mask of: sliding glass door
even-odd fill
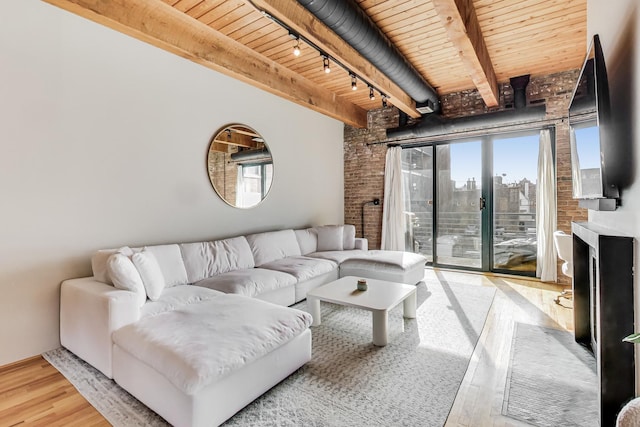
[[[407,231],[407,249],[414,252],[423,254],[429,262],[433,262],[433,251],[432,247],[433,231],[433,199],[434,195],[433,186],[434,160],[432,146],[424,146],[408,149],[402,149],[403,177]]]
[[[539,131],[509,135],[486,136],[478,139],[448,142],[403,148],[403,162],[407,223],[407,249],[424,254],[432,265],[466,269],[535,275],[536,266],[536,196]]]
[[[484,205],[482,194],[482,141],[476,140],[466,142],[438,145],[436,149],[437,192],[435,229],[436,241],[436,264],[451,266],[477,268],[482,268],[482,212]]]
[[[492,271],[525,272],[536,274],[537,239],[536,212],[537,164],[538,163],[539,135],[534,134],[505,138],[497,138],[493,140],[493,207],[492,222],[493,226],[492,241]]]

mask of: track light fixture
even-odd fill
[[[323,56],[323,64],[324,72],[328,74],[329,72],[330,74],[331,70],[328,57],[327,56]]]
[[[297,57],[300,56],[301,52],[299,42],[300,44],[300,40],[299,37],[296,37],[295,40],[295,44],[293,50],[293,55]]]
[[[352,91],[357,91],[357,81],[359,80],[369,88],[369,97],[371,101],[375,100],[374,90],[378,91],[382,98],[383,107],[387,107],[388,97],[382,91],[375,87],[364,77],[351,70],[337,58],[332,57],[311,40],[296,31],[288,25],[277,18],[271,15],[264,10],[258,9],[263,15],[288,32],[289,37],[294,40],[293,53],[295,57],[301,56],[300,42],[304,42],[307,46],[317,51],[323,60],[323,71],[328,75],[331,71],[330,58],[339,67],[348,73],[350,77]]]

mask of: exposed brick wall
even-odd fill
[[[378,198],[383,202],[384,186],[384,168],[387,145],[386,130],[398,126],[399,112],[394,106],[368,112],[368,129],[358,129],[348,126],[344,128],[345,222],[356,225],[358,236],[362,235],[361,218],[362,203]],[[587,211],[578,207],[577,201],[572,199],[569,141],[569,134],[566,113],[572,90],[578,75],[578,70],[574,70],[541,77],[532,78],[527,88],[529,104],[546,103],[546,119],[556,125],[557,191],[558,203],[558,229],[571,232],[571,221],[587,221]],[[479,114],[511,108],[513,101],[513,90],[507,82],[499,86],[500,96],[500,106],[492,108],[487,108],[476,89],[447,94],[441,97],[443,115],[448,118]],[[379,248],[382,223],[382,205],[376,206],[370,204],[365,207],[365,235],[369,240],[369,246],[373,249]],[[560,283],[570,283],[569,279],[557,271]],[[412,140],[403,140],[404,144]]]
[[[345,169],[344,173],[345,197],[345,223],[356,225],[357,236],[362,236],[362,223],[361,217],[363,204],[376,198],[383,200],[385,156],[387,148],[385,144],[369,144],[386,140],[386,129],[397,126],[399,114],[397,108],[388,108],[370,111],[368,115],[368,129],[362,129],[346,126],[344,132],[344,153]],[[380,247],[380,238],[382,223],[382,204],[378,205],[369,204],[364,207],[365,236],[369,239],[369,248],[374,249]]]
[[[232,161],[230,155],[238,151],[238,147],[234,146],[230,146],[227,153],[217,152],[210,151],[208,157],[208,169],[210,180],[214,188],[221,198],[234,207],[236,204],[236,193],[238,169],[237,163]]]

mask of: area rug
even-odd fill
[[[313,357],[311,361],[227,421],[224,426],[372,426],[376,425],[437,426],[444,425],[482,329],[496,289],[459,283],[433,282],[418,284],[418,307],[416,319],[402,319],[402,303],[389,314],[389,344],[385,347],[377,347],[371,344],[371,313],[357,309],[322,303],[322,326],[312,327],[313,343]],[[116,426],[158,426],[167,423],[93,368],[64,349],[57,349],[44,355],[110,423]],[[306,302],[301,302],[294,307],[306,310]]]
[[[503,414],[536,426],[599,426],[598,394],[596,365],[594,355],[574,341],[573,334],[566,331],[520,323],[516,323],[503,409]]]

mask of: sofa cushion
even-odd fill
[[[306,229],[300,229],[294,231],[296,235],[297,240],[300,247],[301,255],[306,255],[317,251],[317,239],[318,241],[317,231],[313,228],[308,228]]]
[[[273,290],[295,285],[297,281],[294,276],[278,271],[259,268],[252,268],[232,271],[219,275],[207,278],[194,283],[194,285],[203,287],[227,293],[232,293],[252,297]]]
[[[318,240],[317,251],[330,251],[343,250],[344,246],[344,237],[343,231],[344,227],[341,225],[330,225],[317,227],[316,228],[318,235]]]
[[[306,312],[236,295],[221,295],[217,298],[197,304],[190,304],[175,310],[147,317],[119,329],[113,333],[113,340],[115,344],[161,374],[180,390],[188,395],[194,395],[211,383],[251,363],[284,344],[307,330],[312,321],[311,316]]]
[[[113,282],[109,276],[107,270],[107,263],[110,256],[115,253],[119,252],[129,257],[133,254],[133,250],[127,246],[124,246],[118,249],[109,249],[99,250],[94,253],[91,260],[93,275],[95,279],[101,282],[113,285]]]
[[[167,245],[157,245],[144,247],[145,249],[151,252],[157,260],[165,280],[165,286],[170,287],[189,283],[187,274],[180,250],[180,247],[176,244],[169,244]]]
[[[351,250],[355,249],[355,245],[356,231],[355,226],[350,224],[345,224],[343,227],[343,250]]]
[[[263,265],[262,268],[283,272],[294,276],[298,282],[304,281],[329,272],[337,268],[337,264],[331,261],[322,259],[305,257],[306,256],[292,256],[286,258],[274,261]]]
[[[141,278],[148,298],[152,301],[157,301],[165,288],[166,284],[165,280],[158,262],[153,253],[144,248],[141,252],[137,252],[132,255],[131,259]]]
[[[107,264],[107,274],[111,279],[114,286],[119,289],[130,291],[136,294],[138,304],[139,308],[145,304],[147,297],[143,282],[138,271],[129,257],[117,251],[108,257]]]
[[[253,255],[250,247],[245,237],[241,236],[217,241],[180,244],[180,246],[189,282],[194,283],[203,279],[228,272],[234,270],[252,268],[255,266]]]
[[[196,304],[213,299],[224,294],[221,292],[201,287],[189,285],[182,285],[165,289],[157,301],[148,301],[141,309],[141,317],[152,316],[168,311],[172,311],[191,304]]]
[[[361,257],[365,256],[366,252],[361,250],[356,249],[354,250],[332,251],[315,252],[307,255],[309,257],[329,260],[340,264],[349,259],[354,258]]]
[[[251,248],[256,266],[260,267],[264,264],[280,259],[291,256],[297,256],[301,255],[300,248],[297,241],[295,232],[291,229],[261,233],[245,236]]]
[[[361,255],[357,255],[343,262],[343,265],[347,265],[353,268],[374,269],[379,268],[395,270],[406,270],[413,267],[418,264],[424,265],[426,258],[422,255],[410,252],[381,250],[372,250],[370,251],[361,251]]]

